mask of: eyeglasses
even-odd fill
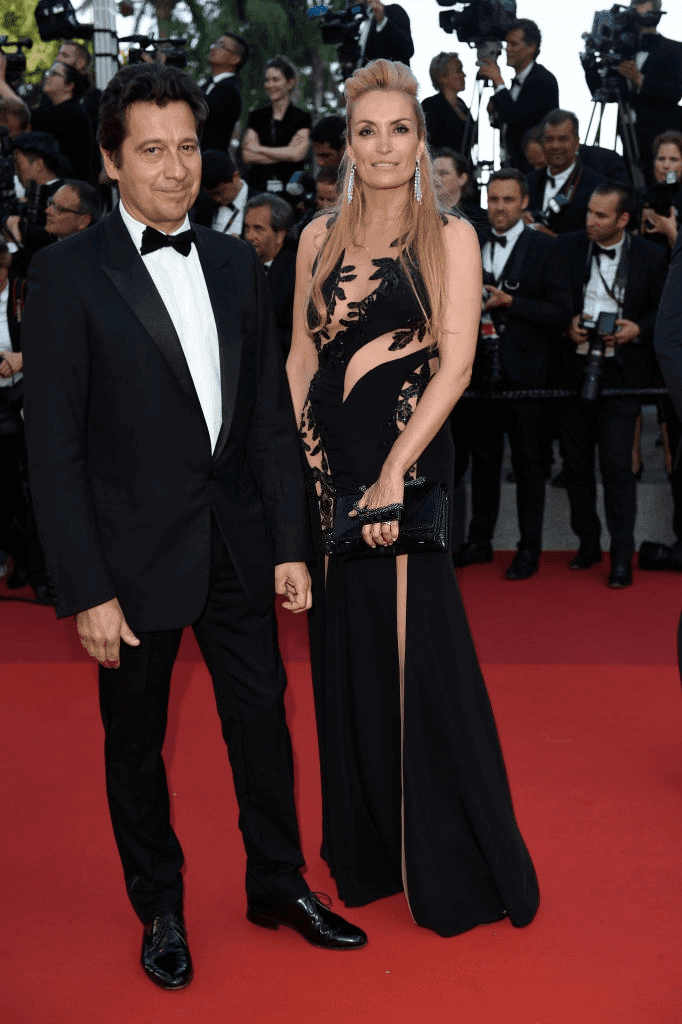
[[[63,206],[55,201],[54,199],[50,198],[47,202],[46,206],[54,209],[58,213],[68,213],[76,215],[82,215],[82,211],[78,210],[74,210]]]
[[[232,48],[221,41],[217,41],[211,45],[210,49],[221,49],[230,54],[236,55],[234,50]]]
[[[45,77],[60,77],[65,78],[64,74],[58,70],[54,68],[49,68],[45,73]]]

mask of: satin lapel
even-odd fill
[[[214,461],[219,458],[225,446],[234,414],[242,351],[239,310],[233,294],[234,280],[230,273],[231,258],[225,251],[224,236],[209,229],[197,230],[197,247],[214,314],[219,339],[222,407],[222,424],[213,454]]]
[[[165,357],[173,372],[188,395],[199,405],[199,401],[181,344],[171,318],[141,257],[135,248],[117,208],[107,222],[107,238],[109,245],[108,261],[103,269],[127,304]]]

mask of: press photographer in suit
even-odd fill
[[[560,259],[571,292],[573,318],[564,347],[567,386],[576,388],[576,399],[563,400],[559,408],[560,429],[572,528],[579,538],[579,549],[571,563],[572,569],[586,569],[601,560],[601,523],[597,513],[594,449],[597,444],[604,491],[606,518],[610,536],[611,569],[608,584],[615,589],[632,584],[631,558],[634,551],[634,527],[636,512],[636,482],[632,469],[632,452],[636,421],[642,404],[638,396],[600,396],[588,402],[580,398],[591,351],[602,349],[600,389],[650,387],[654,382],[653,329],[666,270],[666,253],[659,247],[626,231],[635,210],[635,192],[627,186],[609,182],[598,186],[589,201],[585,230],[560,239]],[[615,330],[600,339],[596,335],[600,313],[615,317]]]
[[[541,33],[536,23],[527,19],[522,19],[508,33],[506,39],[507,64],[515,70],[515,77],[511,87],[506,87],[497,63],[490,59],[483,62],[478,76],[492,81],[495,91],[490,108],[500,124],[506,156],[505,166],[515,167],[525,172],[531,169],[523,151],[522,145],[525,134],[541,122],[545,115],[559,106],[558,84],[555,76],[537,61],[542,39]]]
[[[218,231],[239,237],[243,237],[244,215],[247,203],[256,193],[242,178],[231,156],[225,152],[214,150],[209,150],[202,153],[201,189],[196,202],[190,213],[192,223],[200,224]]]
[[[304,881],[293,794],[292,760],[283,702],[286,680],[277,645],[274,592],[287,595],[283,606],[296,613],[310,606],[310,583],[305,561],[310,552],[300,449],[264,275],[255,251],[239,240],[199,226],[190,230],[187,214],[199,190],[201,163],[198,139],[207,110],[201,90],[180,70],[155,63],[125,66],[108,84],[101,101],[99,139],[107,175],[117,182],[121,202],[109,217],[80,235],[41,252],[33,262],[24,326],[27,443],[36,514],[57,596],[58,616],[74,616],[82,644],[98,662],[109,807],[129,898],[143,925],[142,965],[149,978],[165,990],[187,986],[193,973],[183,917],[183,853],[171,824],[168,788],[162,754],[171,674],[184,625],[192,626],[210,673],[234,778],[246,855],[247,917],[265,928],[288,924],[313,944],[336,948],[363,945],[367,938],[317,901]]]
[[[201,141],[202,150],[215,150],[228,151],[234,128],[241,114],[241,98],[239,72],[249,57],[249,46],[242,37],[231,33],[224,33],[210,48],[208,60],[211,76],[202,85],[209,111],[208,117],[204,126]]]
[[[367,19],[362,23],[360,39],[363,66],[373,60],[381,58],[393,61],[399,61],[408,66],[414,54],[414,47],[412,39],[409,16],[399,4],[385,4],[378,0],[366,0],[364,5],[368,15]]]
[[[571,298],[558,265],[558,242],[525,226],[522,215],[528,201],[525,179],[520,171],[509,168],[493,173],[488,184],[488,215],[493,229],[482,246],[485,294],[482,333],[474,369],[473,388],[533,389],[547,386],[549,352],[559,330],[570,322]],[[545,490],[545,469],[543,449],[543,403],[536,399],[482,399],[466,399],[456,406],[453,422],[456,445],[468,442],[472,466],[472,514],[467,543],[458,556],[459,567],[492,560],[492,539],[499,510],[501,473],[505,431],[508,435],[517,484],[517,507],[520,535],[518,550],[506,577],[511,580],[524,580],[536,573],[541,546]]]
[[[293,214],[290,204],[280,197],[266,193],[253,197],[247,204],[244,219],[244,237],[256,250],[266,273],[284,360],[288,357],[291,345],[296,268],[296,248],[292,238]]]

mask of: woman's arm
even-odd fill
[[[258,135],[254,129],[248,128],[245,133],[242,142],[242,158],[246,163],[261,164],[273,164],[278,161],[273,158],[265,156],[261,151],[263,148],[260,144]]]
[[[313,263],[320,248],[326,232],[326,219],[320,218],[310,223],[301,234],[297,257],[291,350],[287,360],[286,367],[297,422],[299,424],[312,378],[318,367],[318,355],[312,338],[307,326],[306,305],[312,278]]]
[[[243,148],[244,152],[244,159],[254,163],[301,162],[306,158],[310,143],[310,129],[302,128],[294,134],[287,146],[276,147],[260,145],[256,133],[250,128],[244,138]]]

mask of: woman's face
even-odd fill
[[[411,181],[414,175],[416,162],[423,154],[426,143],[418,137],[418,127],[411,100],[405,93],[394,91],[388,92],[377,90],[363,95],[355,104],[351,125],[349,150],[351,157],[356,163],[356,174],[367,188],[380,190],[397,188]]]
[[[441,80],[441,88],[448,87],[452,88],[457,94],[464,90],[466,83],[466,77],[461,60],[457,58],[452,58],[449,63],[446,74]]]
[[[295,85],[295,80],[288,80],[280,69],[270,68],[265,72],[264,85],[265,91],[271,103],[289,97]]]
[[[672,143],[666,143],[659,146],[654,163],[654,176],[657,182],[661,182],[665,181],[667,173],[671,171],[675,172],[680,180],[682,180],[682,154],[676,144]]]
[[[456,166],[451,157],[439,157],[434,160],[434,173],[442,188],[451,199],[453,205],[459,203],[462,191],[468,179],[467,173],[459,174]]]

